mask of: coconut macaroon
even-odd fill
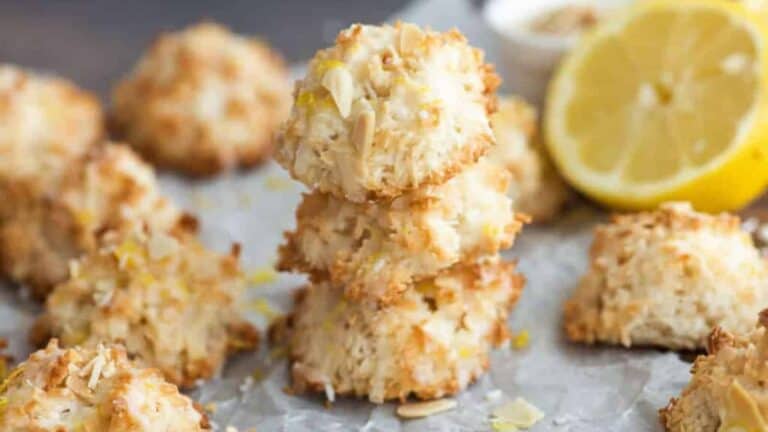
[[[119,346],[61,349],[55,341],[51,341],[45,349],[36,352],[10,373],[9,377],[0,384],[0,430],[7,432],[50,431],[148,432],[165,431],[210,431],[206,417],[197,410],[189,398],[179,393],[176,386],[165,381],[160,373],[153,369],[142,369],[129,361],[123,348]]]
[[[477,160],[495,143],[488,116],[495,110],[495,89],[500,83],[491,66],[485,63],[482,52],[469,46],[464,36],[456,30],[445,33],[423,30],[412,24],[398,23],[383,26],[354,25],[340,33],[333,47],[319,51],[311,61],[305,78],[296,84],[293,111],[278,137],[278,146],[275,157],[295,178],[308,186],[350,201],[361,202],[369,198],[390,198],[423,186],[443,183]]]
[[[210,23],[202,23],[175,33],[167,33],[159,36],[131,73],[117,85],[113,92],[111,123],[114,132],[134,146],[150,161],[160,166],[174,169],[193,175],[211,175],[227,169],[252,166],[268,157],[271,151],[276,128],[287,117],[290,107],[290,81],[282,59],[263,42],[234,34],[222,26]]]
[[[0,64],[0,199],[8,205],[2,207],[8,209],[21,193],[22,198],[41,193],[50,183],[55,183],[58,174],[74,160],[80,157],[95,145],[103,133],[103,118],[100,104],[94,96],[78,88],[70,81],[28,71],[9,64]],[[0,220],[7,213],[0,209]]]
[[[318,192],[307,194],[297,211],[297,230],[285,234],[286,243],[280,247],[278,269],[286,271],[305,271],[320,279],[328,278],[335,285],[344,286],[348,299],[367,297],[386,303],[394,301],[414,281],[433,276],[458,262],[474,260],[480,256],[493,254],[510,246],[525,219],[513,212],[510,200],[505,194],[510,178],[506,170],[484,158],[474,166],[441,185],[427,187],[401,196],[391,201],[357,204]]]
[[[660,411],[661,422],[668,432],[768,431],[768,390],[765,385],[768,380],[768,335],[765,330],[768,325],[768,310],[760,312],[759,327],[742,335],[734,335],[719,328],[715,329],[710,336],[707,349],[709,355],[697,357],[692,370],[692,378],[680,397],[672,399],[666,408]]]
[[[287,340],[291,363],[292,389],[297,392],[324,392],[331,401],[337,395],[365,397],[377,403],[392,399],[405,399],[410,395],[425,399],[436,398],[460,391],[484,372],[489,366],[489,350],[507,340],[506,320],[510,309],[515,304],[524,284],[523,278],[515,272],[514,264],[499,261],[495,258],[481,263],[459,265],[430,280],[422,282],[406,291],[398,303],[382,308],[374,302],[346,302],[342,289],[327,283],[317,283],[298,293],[292,315],[272,328],[272,339]]]
[[[149,231],[126,235],[105,235],[103,247],[73,262],[69,280],[57,286],[47,299],[44,312],[33,332],[33,340],[43,341],[56,336],[64,346],[80,345],[92,347],[104,342],[124,344],[130,357],[143,366],[158,368],[169,381],[184,387],[190,387],[199,379],[210,378],[220,370],[229,353],[254,348],[258,341],[258,334],[254,327],[241,317],[237,305],[245,284],[239,265],[239,247],[234,247],[228,255],[221,255],[207,250],[186,232]]]
[[[115,144],[107,144],[92,151],[83,159],[72,162],[59,178],[58,183],[41,196],[14,203],[7,219],[0,227],[0,265],[5,273],[15,280],[28,285],[36,297],[43,298],[55,284],[67,278],[69,260],[97,247],[99,234],[106,230],[148,225],[159,228],[169,228],[180,224],[194,230],[194,221],[183,214],[161,195],[153,170],[127,147]]]
[[[564,306],[564,322],[568,337],[576,342],[667,347],[671,349],[698,349],[704,347],[710,330],[717,325],[729,331],[743,333],[753,327],[754,317],[768,302],[768,268],[748,233],[741,230],[739,218],[728,214],[712,215],[697,213],[686,203],[666,203],[658,211],[614,216],[610,224],[598,226],[590,253],[590,267],[571,299]]]
[[[497,143],[488,156],[509,170],[513,177],[508,193],[513,200],[515,210],[525,213],[531,216],[535,222],[547,222],[555,218],[562,209],[570,194],[568,188],[547,157],[536,133],[537,116],[534,108],[515,96],[500,99],[499,109],[493,116],[491,120]]]

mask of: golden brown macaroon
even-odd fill
[[[275,157],[295,178],[310,187],[350,201],[361,202],[370,198],[391,198],[422,186],[441,184],[478,160],[494,143],[488,116],[495,110],[495,91],[499,81],[491,66],[485,63],[482,52],[470,46],[458,30],[441,33],[422,29],[412,24],[398,23],[378,26],[356,24],[338,34],[335,46],[318,52],[309,64],[307,75],[296,86],[292,113],[280,132]]]
[[[510,170],[512,178],[508,192],[514,203],[514,210],[530,215],[534,222],[548,222],[553,220],[562,210],[570,195],[570,190],[555,169],[540,141],[541,137],[536,133],[537,117],[535,109],[520,98],[514,97],[505,97],[500,99],[498,111],[492,116],[491,120],[497,144],[489,153],[488,157]]]
[[[10,64],[0,64],[0,199],[5,204],[0,207],[0,222],[4,219],[18,200],[29,199],[43,193],[48,186],[56,182],[60,173],[73,161],[81,157],[95,145],[103,134],[103,117],[101,107],[96,97],[66,80],[28,71]]]
[[[659,411],[661,422],[668,432],[721,432],[768,431],[768,390],[765,385],[768,380],[768,335],[765,330],[768,325],[768,310],[760,312],[759,327],[741,335],[734,335],[716,327],[708,338],[708,355],[699,356],[694,363],[691,380],[679,398],[673,398],[665,408]]]
[[[405,399],[410,395],[425,399],[437,398],[460,391],[485,372],[489,365],[489,351],[507,339],[506,318],[522,291],[524,279],[515,272],[515,265],[494,258],[475,264],[462,264],[446,271],[432,280],[422,282],[406,291],[399,302],[387,307],[380,307],[374,302],[346,302],[341,288],[321,282],[311,285],[298,294],[292,315],[272,328],[272,338],[287,342],[291,363],[292,389],[297,392],[324,392],[331,401],[337,395],[365,397],[376,403],[392,399]]]
[[[328,279],[335,285],[344,286],[346,295],[351,299],[369,298],[385,303],[396,301],[412,282],[431,277],[459,262],[472,260],[484,255],[490,255],[511,246],[525,219],[513,213],[511,201],[505,194],[511,177],[505,169],[484,158],[480,162],[441,185],[427,187],[401,196],[389,202],[352,203],[318,192],[307,194],[297,210],[297,230],[286,233],[286,243],[280,248],[278,269],[309,272],[319,279]]]
[[[128,235],[105,235],[103,247],[84,256],[73,263],[69,280],[57,286],[46,301],[45,312],[34,329],[32,339],[39,342],[55,336],[65,346],[94,346],[103,342],[124,344],[130,357],[140,365],[159,369],[169,381],[184,387],[192,387],[196,380],[210,378],[219,371],[229,353],[255,348],[258,342],[258,332],[238,312],[238,302],[245,283],[239,264],[239,248],[235,246],[227,256],[208,251],[192,236],[185,232],[166,232],[149,230]]]
[[[113,91],[111,125],[117,135],[131,144],[152,163],[196,176],[210,175],[237,167],[251,167],[270,156],[275,130],[287,116],[290,108],[290,84],[287,70],[278,54],[262,41],[234,34],[222,26],[211,23],[201,23],[177,32],[160,35],[130,74],[119,83]]]
[[[739,218],[728,214],[710,215],[695,212],[688,203],[666,203],[657,211],[614,216],[610,224],[597,226],[590,254],[590,266],[571,299],[566,302],[564,312],[565,331],[570,339],[577,342],[666,347],[672,349],[699,349],[706,346],[707,335],[715,325],[736,333],[747,332],[753,325],[753,317],[768,304],[768,268],[748,233],[741,230]]]
[[[34,353],[14,370],[0,385],[0,430],[7,432],[49,432],[82,431],[115,432],[210,431],[206,416],[198,411],[191,400],[179,392],[176,386],[166,382],[157,370],[140,368],[128,360],[124,348],[118,345],[63,349],[54,340],[44,349]]]
[[[40,196],[32,196],[15,201],[6,222],[0,225],[0,267],[14,280],[28,285],[37,298],[43,299],[53,285],[67,278],[68,261],[98,247],[98,234],[111,229],[123,230],[129,227],[148,225],[159,228],[169,228],[182,224],[194,230],[194,221],[182,213],[161,195],[153,170],[127,147],[109,143],[92,151],[85,158],[72,162],[60,177],[57,184]]]

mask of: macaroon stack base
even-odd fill
[[[297,226],[280,249],[280,270],[310,273],[310,284],[297,294],[292,314],[271,326],[272,341],[286,343],[291,364],[292,390],[296,393],[319,392],[332,401],[339,395],[362,397],[376,403],[412,397],[430,400],[459,392],[488,370],[490,350],[507,340],[506,320],[525,283],[513,264],[499,259],[498,250],[511,246],[526,217],[516,214],[506,193],[512,179],[510,171],[485,155],[495,144],[490,118],[496,108],[495,90],[499,81],[479,50],[470,47],[459,32],[438,33],[405,23],[378,26],[354,25],[340,33],[334,46],[319,52],[310,63],[307,76],[297,83],[293,111],[278,137],[277,159],[295,178],[314,190],[305,196],[297,212]]]

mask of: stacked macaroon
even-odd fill
[[[490,349],[506,340],[506,316],[520,294],[524,279],[515,273],[515,265],[499,259],[498,251],[511,245],[524,220],[514,212],[506,192],[511,178],[508,170],[484,155],[495,145],[489,118],[496,108],[495,90],[499,81],[479,50],[472,48],[458,31],[438,33],[404,23],[378,26],[354,25],[340,33],[333,47],[318,52],[309,65],[307,76],[296,84],[294,107],[278,138],[276,159],[297,179],[311,188],[297,210],[297,226],[280,249],[280,270],[307,272],[312,282],[297,295],[293,314],[273,328],[273,336],[288,342],[294,392],[322,391],[332,400],[336,394],[368,397],[373,402],[409,397],[434,398],[459,391],[487,369]]]

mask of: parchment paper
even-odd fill
[[[558,223],[545,227],[527,227],[506,257],[519,259],[519,270],[529,279],[520,302],[510,318],[511,330],[527,329],[531,335],[530,346],[524,350],[503,349],[493,353],[490,373],[457,397],[458,409],[421,420],[401,421],[394,414],[395,404],[376,406],[363,401],[343,400],[326,409],[320,397],[291,397],[281,391],[287,384],[287,363],[264,346],[260,352],[238,356],[228,363],[221,377],[207,383],[189,394],[203,403],[215,402],[216,410],[211,416],[219,431],[230,425],[244,431],[250,428],[261,431],[490,431],[489,416],[494,407],[516,397],[523,397],[547,414],[531,431],[660,431],[656,412],[687,383],[690,365],[671,352],[578,347],[564,342],[561,331],[561,306],[586,266],[586,253],[591,237],[591,227],[604,216],[597,211],[582,206],[569,212]],[[282,231],[293,226],[293,213],[302,189],[275,164],[269,164],[244,175],[239,174],[204,182],[191,182],[169,175],[161,175],[162,189],[180,205],[201,217],[203,242],[216,250],[226,251],[233,240],[243,244],[243,266],[246,270],[262,269],[273,264]],[[471,43],[486,49],[491,60],[495,57],[491,38],[476,11],[463,0],[426,0],[416,2],[394,17],[442,29],[456,26],[469,36]],[[0,286],[0,337],[10,340],[10,353],[19,360],[24,359],[31,349],[26,343],[26,334],[40,307],[25,299],[18,287]],[[291,291],[302,284],[303,277],[281,274],[275,282],[250,287],[249,298],[266,298],[277,311],[288,311]],[[249,309],[247,316],[263,328],[267,318]],[[503,398],[488,402],[486,395],[497,388],[503,392]],[[300,74],[301,66],[295,67],[294,74]],[[257,371],[263,379],[251,377]]]

